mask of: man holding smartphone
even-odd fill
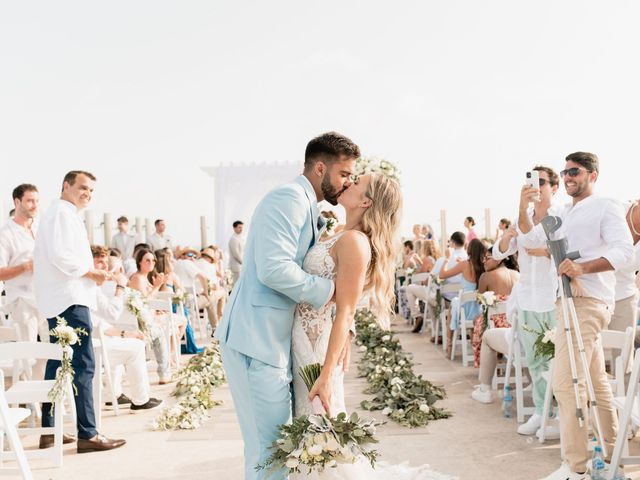
[[[567,252],[580,252],[580,258],[574,261],[565,258],[559,266],[558,274],[571,277],[575,308],[582,338],[587,365],[583,365],[576,344],[569,346],[565,332],[559,329],[556,333],[553,390],[559,406],[561,434],[564,448],[564,464],[544,480],[574,480],[591,478],[586,474],[591,455],[588,446],[588,435],[589,427],[586,421],[581,428],[576,414],[577,407],[588,413],[585,367],[589,373],[595,394],[602,431],[608,455],[612,454],[617,433],[617,416],[612,404],[613,397],[606,373],[602,345],[598,340],[600,331],[607,328],[615,302],[615,281],[614,270],[621,268],[633,259],[632,240],[622,206],[613,200],[598,197],[593,194],[594,187],[599,175],[599,159],[594,153],[577,152],[567,156],[565,168],[561,173],[566,191],[573,201],[564,207],[560,214],[562,225],[556,233],[556,238],[566,238],[568,242]],[[580,402],[577,406],[570,364],[569,348],[573,348],[576,361]],[[564,323],[559,299],[556,303],[556,318]],[[570,321],[573,339],[577,335]]]
[[[556,325],[555,304],[557,285],[557,276],[546,243],[546,238],[540,220],[552,213],[552,200],[559,187],[559,176],[552,168],[541,166],[537,166],[526,175],[526,184],[522,187],[517,220],[493,247],[493,257],[497,260],[501,260],[517,252],[520,271],[520,278],[513,290],[517,304],[518,314],[518,335],[523,345],[532,382],[535,413],[523,424],[519,426],[517,432],[522,435],[535,435],[541,426],[547,382],[542,376],[549,368],[549,360],[537,358],[534,352],[534,344],[538,336],[525,328],[539,330],[542,324],[552,328]],[[545,433],[546,438],[558,438],[560,429],[552,424]],[[489,397],[485,392],[478,395]]]

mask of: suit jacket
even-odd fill
[[[305,273],[301,266],[308,250],[319,238],[319,230],[325,223],[318,218],[317,198],[311,185],[304,176],[299,176],[292,182],[272,190],[258,205],[253,215],[245,249],[242,273],[233,291],[215,335],[220,343],[245,355],[270,365],[283,368],[289,366],[294,311],[297,303],[306,302],[318,309],[328,302],[334,290],[332,281]]]
[[[133,253],[136,242],[136,237],[133,235],[128,233],[124,234],[119,231],[112,239],[112,246],[120,251],[122,255],[124,260],[128,259],[133,257]]]
[[[244,253],[244,242],[242,237],[234,233],[230,239],[228,244],[229,254],[229,267],[232,272],[240,272],[242,268],[243,259]]]

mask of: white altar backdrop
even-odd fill
[[[214,217],[213,222],[214,238],[210,243],[215,243],[227,251],[228,240],[232,234],[232,225],[235,220],[242,220],[245,225],[245,233],[250,227],[250,221],[255,208],[264,195],[277,186],[289,182],[302,172],[302,165],[298,163],[276,164],[259,164],[223,165],[201,168],[212,177],[214,188]],[[331,209],[343,220],[344,216],[341,207],[334,207],[325,203],[320,206],[320,210]]]

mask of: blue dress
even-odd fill
[[[196,343],[195,338],[194,332],[191,326],[189,319],[188,310],[186,306],[183,306],[183,312],[184,316],[187,320],[185,332],[186,345],[181,345],[181,354],[196,354],[202,352],[205,348],[199,348]],[[172,308],[173,313],[176,314],[178,305],[173,303]],[[175,293],[175,287],[169,283],[165,285]]]
[[[477,302],[468,302],[461,306],[465,313],[466,320],[474,320],[482,311],[481,305]],[[451,317],[450,330],[456,330],[459,325],[458,307],[460,301],[459,297],[455,297],[451,302]],[[477,284],[474,282],[470,282],[463,277],[461,282],[463,291],[473,291],[477,289]]]

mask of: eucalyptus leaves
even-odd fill
[[[404,352],[398,340],[394,338],[393,334],[380,328],[373,313],[367,310],[359,310],[355,316],[357,336],[356,342],[362,355],[358,368],[360,376],[368,378],[369,386],[365,393],[374,394],[375,398],[361,402],[361,408],[368,410],[378,410],[403,426],[414,427],[427,425],[429,421],[449,417],[449,412],[434,405],[437,401],[445,398],[446,392],[442,387],[436,386],[413,372],[413,364],[408,354]]]
[[[63,352],[61,365],[56,374],[54,385],[48,393],[48,397],[53,405],[64,396],[67,384],[71,383],[76,394],[77,394],[76,386],[72,384],[75,373],[73,368],[71,358],[72,352],[71,345],[81,344],[81,336],[87,335],[86,329],[80,328],[74,328],[68,325],[65,319],[61,317],[56,317],[57,325],[49,332],[51,336],[55,337],[62,348]]]

